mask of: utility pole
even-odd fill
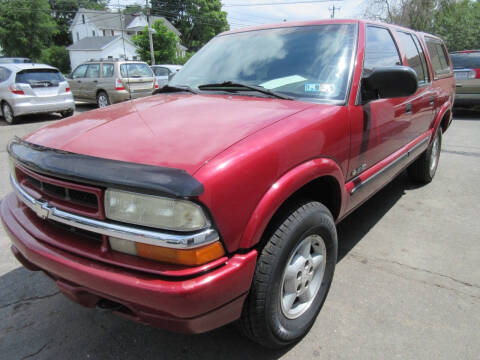
[[[147,24],[149,39],[150,50],[151,56],[151,65],[155,65],[155,59],[154,52],[152,35],[150,19],[150,8],[148,2],[148,0],[146,0],[146,4],[147,20]]]
[[[331,19],[334,19],[335,17],[335,12],[336,10],[340,10],[342,8],[335,6],[335,2],[333,0],[333,6],[329,8],[329,9],[331,13]]]

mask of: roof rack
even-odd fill
[[[113,61],[141,61],[141,59],[131,59],[127,57],[115,58],[110,56],[106,58],[97,58],[99,59],[92,58],[87,61],[89,62],[94,62]]]

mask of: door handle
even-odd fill
[[[406,114],[411,114],[412,112],[412,105],[413,104],[409,103],[407,104],[406,105]]]
[[[430,99],[430,103],[429,101],[430,105],[434,105],[434,96],[431,96]]]

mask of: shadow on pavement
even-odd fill
[[[63,297],[57,290],[53,282],[40,272],[30,272],[20,267],[0,277],[0,347],[4,349],[5,359],[18,358],[35,354],[35,358],[51,358],[132,359],[242,359],[277,359],[291,349],[277,351],[267,350],[243,338],[237,331],[234,325],[229,325],[206,334],[194,335],[175,334],[128,321],[102,310],[85,309]],[[383,217],[408,190],[415,187],[403,173],[356,211],[346,218],[339,226],[339,261],[346,256],[372,227]]]
[[[480,106],[476,107],[454,108],[453,112],[454,116],[454,121],[472,121],[479,120],[480,118]]]

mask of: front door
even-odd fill
[[[75,69],[72,74],[72,78],[69,80],[69,84],[73,95],[75,99],[83,99],[85,98],[83,90],[83,83],[85,80],[85,76],[88,65],[86,64],[82,64]]]

